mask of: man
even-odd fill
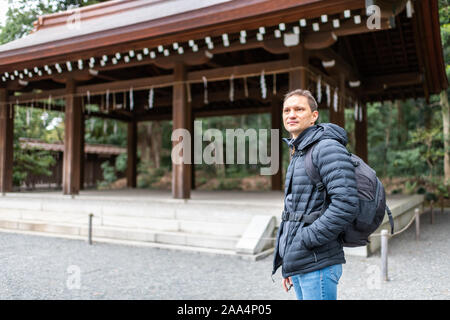
[[[282,264],[283,287],[287,291],[293,286],[298,299],[333,300],[337,299],[337,285],[342,273],[342,265],[345,261],[342,243],[339,236],[354,219],[358,208],[358,198],[353,164],[350,160],[350,153],[346,150],[347,136],[343,128],[331,123],[314,125],[319,116],[317,102],[309,91],[299,89],[288,93],[283,101],[283,122],[286,129],[291,135],[292,139],[284,139],[291,149],[292,157],[286,174],[285,191],[285,208],[277,235],[272,276]],[[305,155],[308,147],[316,143],[312,153],[312,162],[319,170],[321,182],[326,189],[327,198],[325,210],[320,215],[325,199],[325,190],[313,185],[305,169]]]

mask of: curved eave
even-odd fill
[[[256,0],[240,1],[236,0],[192,11],[141,23],[57,41],[0,52],[0,72],[6,71],[13,65],[18,68],[22,66],[55,61],[59,59],[64,60],[71,58],[88,58],[94,54],[112,54],[123,48],[132,49],[141,47],[144,43],[147,47],[170,44],[177,41],[186,41],[190,39],[198,39],[207,36],[219,36],[224,32],[238,32],[243,29],[256,28],[262,25],[273,25],[283,22],[295,21],[301,18],[316,17],[322,14],[333,14],[341,12],[345,9],[355,9],[364,7],[364,0],[282,0],[278,1]]]
[[[423,27],[418,30],[422,34],[421,39],[422,41],[421,46],[425,55],[424,58],[429,61],[429,67],[427,71],[427,80],[426,78],[428,89],[430,94],[437,94],[448,88],[448,82],[445,70],[445,64],[443,54],[443,50],[440,31],[439,15],[438,4],[438,0],[433,0],[429,1],[416,1],[416,8],[420,13],[420,19]]]

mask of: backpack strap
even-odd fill
[[[306,152],[305,157],[305,169],[308,176],[319,191],[324,191],[325,193],[325,199],[321,210],[319,214],[315,214],[310,218],[317,219],[326,209],[327,205],[327,199],[328,197],[327,192],[325,186],[321,180],[320,174],[317,168],[314,164],[312,160],[312,153],[317,143],[317,142],[310,146],[309,146]]]
[[[313,144],[313,145],[309,147],[306,153],[305,158],[305,166],[306,172],[308,176],[316,187],[317,187],[319,191],[326,190],[321,180],[320,174],[317,168],[313,163],[312,158],[312,153],[316,145],[316,143]]]
[[[394,234],[394,223],[392,215],[392,213],[387,205],[386,204],[386,209],[388,216],[391,228],[391,234]]]

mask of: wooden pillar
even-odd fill
[[[13,185],[13,149],[14,127],[14,110],[12,109],[6,104],[8,95],[8,91],[4,88],[0,88],[0,193],[11,192]]]
[[[173,121],[173,131],[180,128],[189,129],[191,125],[190,122],[190,115],[192,112],[191,104],[187,102],[186,91],[186,84],[183,82],[186,78],[186,66],[181,63],[176,63],[174,70],[174,81],[176,82],[173,87],[173,109],[172,113]],[[182,164],[176,164],[172,161],[172,194],[174,198],[182,199],[186,199],[190,198],[190,194],[192,182],[192,164],[180,163]],[[180,141],[174,141],[171,147],[175,147]],[[191,145],[191,154],[193,153]]]
[[[127,178],[127,187],[132,188],[136,188],[137,164],[137,123],[134,119],[133,121],[128,122],[127,133],[127,172],[126,170]]]
[[[82,133],[82,113],[81,98],[72,96],[76,91],[76,82],[72,79],[67,79],[66,84],[66,95],[65,118],[64,158],[63,167],[63,193],[73,195],[79,193],[81,184],[81,158],[82,136],[85,137]]]
[[[279,130],[280,134],[279,135],[281,138],[282,126],[282,100],[276,97],[272,99],[271,112],[271,128]],[[278,143],[279,147],[279,156],[277,160],[279,163],[279,168],[276,174],[271,176],[271,190],[283,190],[282,187],[282,141],[278,141],[270,143]]]
[[[308,67],[308,51],[301,45],[293,47],[289,47],[289,51],[290,67],[299,67],[299,69],[290,71],[289,74],[289,91],[297,89],[308,89],[308,77],[307,70],[300,67]]]
[[[344,75],[340,74],[339,78],[338,101],[337,112],[334,111],[333,102],[334,104],[334,92],[332,89],[331,96],[331,102],[332,106],[329,110],[329,114],[330,122],[338,125],[345,129],[345,106],[346,84],[346,80]]]
[[[191,145],[192,149],[191,156],[191,164],[192,162],[191,169],[191,189],[194,190],[196,189],[195,184],[195,174],[194,155],[193,149],[195,137],[194,136],[194,124],[195,118],[194,113],[192,109],[192,107],[190,107],[189,118],[189,125],[190,123],[189,129],[188,129],[191,134]],[[189,101],[188,104],[190,104]]]
[[[85,163],[86,159],[85,154],[85,119],[84,112],[81,112],[80,131],[80,190],[84,190],[85,174]]]
[[[367,113],[366,109],[367,109],[365,104],[361,104],[362,112],[363,117],[361,121],[355,119],[355,139],[356,137],[355,146],[355,154],[368,164],[369,164],[368,159],[368,155],[367,132]]]

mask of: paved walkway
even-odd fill
[[[85,241],[0,232],[0,299],[208,299],[295,299],[294,292],[285,293],[281,288],[281,269],[275,275],[273,284],[270,276],[272,261],[272,256],[260,261],[252,262],[233,257],[112,244],[96,243],[90,247]],[[378,281],[380,258],[378,254],[367,258],[348,256],[340,282],[338,299],[450,299],[450,278],[448,274],[450,263],[450,212],[442,214],[438,211],[435,216],[435,225],[430,225],[428,213],[421,216],[421,240],[416,243],[414,226],[390,241],[389,274],[391,281],[387,282]]]

